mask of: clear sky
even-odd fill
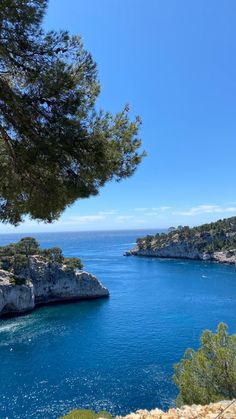
[[[236,215],[236,195],[235,191],[236,169],[235,159],[236,153],[236,4],[235,0],[62,0],[49,0],[49,7],[45,22],[46,29],[67,29],[71,32],[82,36],[85,46],[92,54],[98,66],[102,90],[98,105],[107,110],[115,112],[120,110],[126,102],[130,103],[133,113],[141,116],[143,121],[141,135],[147,156],[133,177],[120,183],[112,183],[102,189],[99,196],[78,202],[64,212],[61,218],[51,226],[27,221],[16,229],[10,226],[0,226],[0,232],[84,230],[165,227],[182,224],[194,225],[224,217]]]

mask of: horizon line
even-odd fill
[[[31,234],[53,234],[68,233],[72,234],[77,233],[83,233],[102,232],[113,232],[132,231],[136,231],[155,230],[166,230],[170,227],[161,227],[163,228],[157,227],[153,227],[147,228],[149,227],[145,228],[137,228],[111,229],[91,230],[78,230],[74,231],[69,230],[53,231],[37,231],[39,232],[34,231],[30,232],[26,231],[27,232],[6,232],[4,233],[0,232],[0,236],[2,235]]]

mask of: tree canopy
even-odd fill
[[[197,352],[192,349],[188,349],[185,353],[184,357],[175,367],[174,381],[179,389],[179,395],[177,399],[177,405],[188,404],[209,404],[207,403],[228,399],[230,400],[236,397],[236,334],[230,336],[227,331],[227,326],[223,323],[219,323],[216,334],[208,330],[204,331],[201,338],[201,346]]]
[[[63,210],[77,199],[96,195],[104,184],[113,179],[118,181],[132,175],[144,154],[139,151],[141,142],[138,136],[140,121],[138,117],[130,122],[128,105],[116,115],[96,109],[96,100],[100,91],[100,87],[97,76],[97,68],[92,56],[84,48],[80,37],[71,35],[66,31],[53,31],[46,33],[42,27],[42,20],[46,12],[47,0],[1,0],[0,5],[0,221],[16,224],[22,221],[26,214],[35,219],[50,222],[58,218]]]
[[[41,248],[39,244],[35,238],[29,237],[23,237],[19,242],[10,244],[5,246],[0,246],[0,269],[8,270],[16,276],[22,273],[26,267],[29,267],[30,256],[39,256],[45,261],[52,264],[56,264],[63,265],[68,270],[83,270],[83,264],[80,258],[74,257],[64,257],[62,250],[58,247],[46,248]]]

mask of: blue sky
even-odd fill
[[[143,228],[159,228],[182,224],[193,225],[236,214],[236,196],[235,191],[236,169],[235,161],[236,149],[236,29],[235,21],[236,5],[235,0],[188,0],[49,0],[49,7],[45,22],[46,29],[67,29],[82,36],[85,46],[92,54],[98,66],[102,90],[98,106],[113,112],[119,111],[126,102],[130,103],[133,115],[141,115],[143,122],[141,133],[144,148],[148,155],[133,177],[120,183],[112,183],[102,189],[99,196],[78,202],[66,210],[59,220],[50,226],[27,221],[17,228],[1,225],[0,232],[47,231]]]

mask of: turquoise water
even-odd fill
[[[189,346],[197,347],[200,334],[203,328],[215,328],[219,321],[227,321],[231,332],[236,331],[236,268],[210,263],[172,260],[160,260],[149,258],[123,257],[123,252],[131,247],[140,232],[128,231],[123,232],[70,233],[40,234],[35,235],[43,246],[60,245],[67,256],[81,256],[84,261],[86,270],[94,272],[109,289],[112,296],[108,299],[43,307],[30,314],[21,317],[0,321],[0,418],[19,419],[32,418],[53,419],[74,408],[78,407],[110,410],[113,414],[126,413],[140,408],[169,407],[176,395],[176,390],[171,380],[173,371],[172,365],[181,358],[184,350]],[[16,235],[2,236],[0,238],[0,245],[20,238]]]

